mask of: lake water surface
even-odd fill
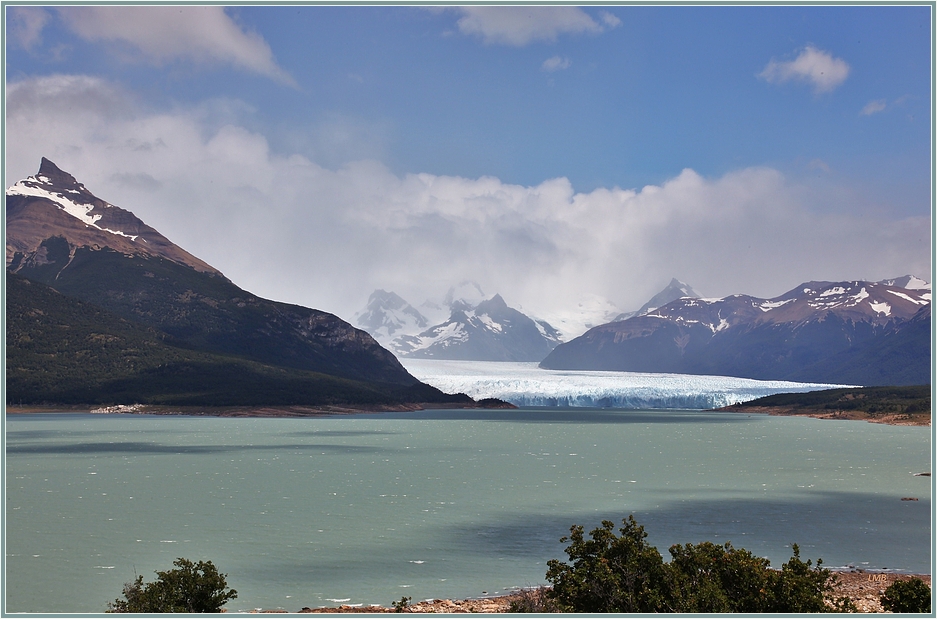
[[[931,478],[912,474],[931,470],[931,429],[854,422],[693,411],[573,409],[527,409],[512,411],[440,411],[302,419],[215,418],[120,415],[47,414],[6,416],[6,612],[102,612],[136,573],[151,581],[177,557],[212,561],[240,594],[228,610],[317,607],[339,603],[388,605],[406,594],[414,599],[478,597],[543,583],[548,558],[566,558],[559,540],[574,522],[590,528],[634,513],[663,555],[672,543],[728,540],[780,566],[798,542],[804,558],[822,557],[826,565],[931,573]]]

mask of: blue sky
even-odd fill
[[[72,7],[6,7],[7,185],[37,170],[39,156],[48,156],[106,200],[123,206],[257,294],[329,309],[349,319],[374,288],[394,289],[416,305],[464,279],[477,280],[488,295],[501,292],[508,302],[547,315],[592,294],[632,310],[676,276],[711,297],[738,292],[773,297],[808,279],[876,279],[912,273],[930,279],[931,8],[927,6],[823,6],[378,7]],[[215,229],[210,236],[192,228],[192,222]]]

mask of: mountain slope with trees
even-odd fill
[[[128,320],[93,305],[62,294],[49,287],[14,274],[7,274],[6,296],[7,310],[7,402],[11,404],[104,404],[131,403],[198,406],[263,405],[325,405],[351,403],[374,406],[397,404],[403,402],[471,402],[467,397],[449,396],[420,382],[409,386],[358,381],[302,370],[275,366],[229,355],[210,353],[176,345],[172,337],[151,327]]]

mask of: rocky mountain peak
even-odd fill
[[[72,175],[60,169],[57,165],[47,158],[42,157],[39,170],[35,178],[40,181],[60,189],[78,189],[86,191],[83,185],[78,182]]]
[[[375,307],[400,308],[406,306],[407,302],[394,292],[389,292],[382,289],[377,289],[369,296],[368,303],[368,308]]]
[[[47,264],[48,243],[54,238],[65,240],[68,250],[62,268],[66,266],[77,248],[86,247],[96,250],[109,249],[125,255],[139,255],[161,257],[202,271],[220,275],[217,270],[175,245],[165,237],[128,211],[99,199],[72,175],[64,171],[49,159],[42,157],[38,174],[21,180],[6,190],[6,266],[17,271],[27,265]]]
[[[635,311],[622,313],[615,317],[614,321],[621,321],[636,316],[644,315],[653,312],[657,309],[679,299],[687,297],[692,298],[699,298],[702,296],[694,290],[690,285],[680,281],[673,277],[671,282],[662,290],[654,296],[639,309]]]
[[[481,302],[476,309],[476,313],[480,314],[494,312],[508,308],[507,304],[499,294],[495,294],[491,299]]]

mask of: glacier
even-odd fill
[[[845,385],[758,380],[724,376],[643,373],[629,372],[548,370],[539,368],[537,362],[499,362],[401,358],[401,363],[414,377],[447,393],[464,393],[475,399],[497,398],[519,406],[624,408],[629,409],[713,409],[731,405],[778,393],[804,392],[850,386]]]

